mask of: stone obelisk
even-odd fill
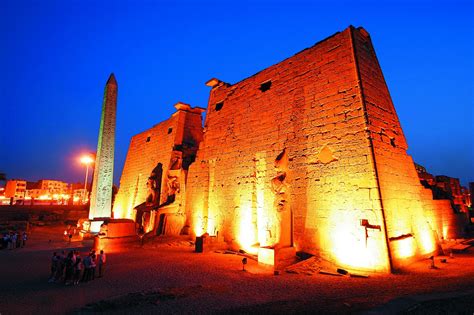
[[[116,118],[116,110],[118,86],[113,72],[107,82],[105,88],[103,101],[100,127],[98,139],[97,151],[92,189],[90,202],[89,219],[100,218],[110,218],[111,216],[114,157]]]

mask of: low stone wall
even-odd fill
[[[77,221],[79,218],[88,216],[88,206],[49,205],[13,205],[11,206],[0,206],[0,221],[29,221],[31,222],[38,221],[46,223],[64,221]]]
[[[116,238],[102,238],[96,237],[94,241],[94,248],[98,254],[102,249],[107,253],[118,252],[128,249],[135,246],[139,246],[141,241],[139,237],[135,235],[135,236],[124,237]]]

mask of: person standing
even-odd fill
[[[91,261],[90,255],[84,257],[83,262],[84,270],[81,282],[88,282],[90,278],[90,273],[91,267],[90,269]]]
[[[22,239],[22,246],[20,247],[25,247],[26,245],[27,237],[27,233],[25,232],[27,231],[23,232]]]
[[[59,256],[58,254],[58,261],[56,275],[56,281],[60,281],[62,280],[64,275],[65,263],[66,255],[64,249]]]
[[[12,240],[12,244],[11,249],[15,249],[17,247],[17,243],[18,235],[15,231],[14,234],[13,232],[11,238]]]
[[[78,254],[74,265],[74,277],[73,284],[76,285],[80,282],[79,281],[82,269],[82,263],[81,259]]]
[[[11,236],[12,238],[11,233],[6,233],[6,236],[4,237],[6,245],[6,248],[10,250],[11,248],[12,250],[11,245],[12,243]]]
[[[74,275],[74,268],[73,255],[74,255],[73,251],[70,251],[65,259],[65,270],[64,283],[65,285],[69,285],[72,284]]]
[[[90,268],[91,266],[90,274],[92,278],[92,280],[95,280],[96,266],[96,256],[95,251],[92,251],[90,257],[91,257],[90,260],[91,261]]]
[[[54,252],[51,259],[51,273],[48,282],[50,282],[50,283],[55,281],[55,279],[57,272],[59,257],[58,257],[56,252]]]
[[[73,252],[72,257],[73,265],[75,265],[77,256],[78,256],[78,251],[76,250],[71,251]]]
[[[105,270],[106,256],[103,250],[101,250],[99,255],[98,260],[99,273],[98,277],[101,278]]]
[[[21,234],[17,232],[15,233],[16,235],[17,240],[16,243],[16,248],[20,248],[21,247],[22,239]]]
[[[8,241],[9,237],[8,233],[4,233],[2,241],[2,249],[7,249],[8,245]]]

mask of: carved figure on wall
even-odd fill
[[[170,162],[170,166],[169,169],[172,170],[176,170],[181,169],[182,163],[182,152],[178,151],[173,151],[173,154]]]
[[[177,193],[179,193],[180,188],[179,181],[179,177],[178,176],[174,176],[168,175],[168,187],[169,195],[174,195]]]
[[[147,185],[148,192],[148,196],[146,202],[148,203],[146,204],[151,204],[155,203],[152,201],[156,200],[156,187],[155,180],[150,176],[147,181],[146,185]]]
[[[170,161],[170,165],[169,169],[167,173],[167,177],[168,195],[167,202],[171,203],[175,201],[177,195],[180,191],[180,179],[182,163],[182,152],[178,151],[173,151],[172,157]]]
[[[275,195],[275,197],[274,206],[277,211],[277,212],[286,211],[285,206],[287,202],[286,197],[287,184],[284,182],[286,177],[286,172],[278,172],[276,176],[271,180],[271,184],[272,190]]]
[[[147,195],[146,202],[147,206],[152,206],[159,205],[160,201],[161,180],[162,174],[162,164],[158,162],[158,165],[154,168],[147,181],[148,197]]]

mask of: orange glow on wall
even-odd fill
[[[436,250],[436,242],[434,238],[434,236],[431,230],[426,229],[424,230],[419,232],[420,243],[421,247],[421,254],[429,254]]]
[[[265,156],[265,152],[260,152],[255,155],[255,163],[254,167],[255,173],[255,181],[244,188],[239,189],[238,207],[235,210],[234,235],[236,235],[235,241],[239,244],[242,249],[252,254],[259,254],[259,248],[266,247],[273,247],[278,239],[279,227],[276,216],[273,203],[275,198],[274,194],[266,187],[265,182],[267,173]]]
[[[442,236],[445,241],[447,239],[448,231],[448,227],[446,223],[444,225],[443,223],[442,232]]]
[[[349,268],[373,271],[380,270],[387,270],[388,264],[386,245],[384,239],[383,231],[374,229],[367,229],[359,223],[362,219],[366,219],[372,224],[380,224],[373,212],[369,211],[360,211],[352,209],[346,210],[332,211],[332,218],[329,218],[328,223],[323,233],[329,235],[330,246],[328,246],[331,255],[336,264]]]
[[[123,199],[120,199],[115,202],[114,207],[114,213],[113,211],[114,218],[118,218],[135,219],[134,217],[135,213],[131,202],[127,202],[128,207],[127,208],[124,204]]]
[[[113,214],[114,218],[127,218],[123,210],[123,205],[121,200],[115,200],[113,210]]]
[[[392,242],[392,251],[397,253],[397,257],[402,259],[407,258],[413,257],[416,253],[416,246],[413,237],[407,237],[394,242]]]
[[[217,232],[218,232],[217,221],[217,217],[215,214],[214,216],[210,215],[207,218],[207,233],[211,236],[216,236]]]
[[[204,224],[204,220],[203,216],[196,213],[196,216],[194,222],[195,222],[194,227],[194,234],[197,236],[202,236],[205,232]]]
[[[271,196],[269,191],[266,187],[265,182],[267,173],[266,160],[266,152],[258,152],[255,156],[255,186],[254,190],[255,198],[254,207],[256,207],[257,231],[258,242],[261,247],[269,247],[274,245],[276,238],[275,223],[275,219],[272,215],[272,204],[274,200],[274,196]]]
[[[207,232],[207,223],[205,219],[206,215],[203,210],[204,208],[204,203],[206,198],[207,200],[207,196],[205,197],[204,198],[204,194],[200,194],[193,205],[192,214],[191,212],[192,218],[191,216],[192,222],[192,229],[194,233],[195,236],[201,236],[205,233]]]
[[[246,251],[253,254],[258,254],[258,246],[255,245],[258,243],[257,237],[256,224],[256,218],[253,217],[253,210],[251,206],[247,204],[243,203],[243,206],[237,209],[236,213],[238,216],[237,221],[235,224],[236,232],[235,234],[237,243]]]

